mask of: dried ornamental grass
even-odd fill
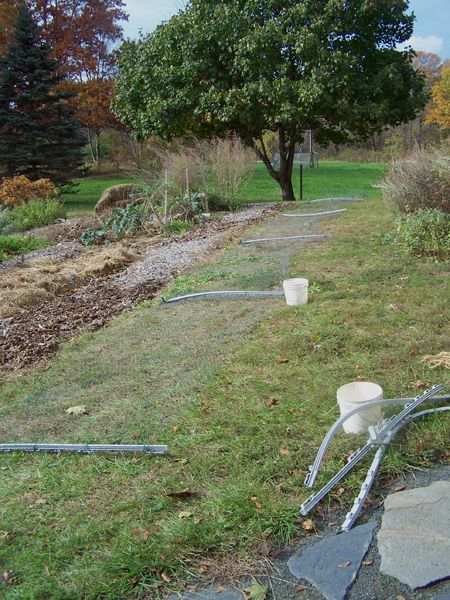
[[[402,213],[414,213],[420,210],[437,208],[445,212],[450,212],[450,158],[434,149],[433,151],[417,151],[408,156],[392,161],[389,171],[382,186],[385,200],[397,210]]]

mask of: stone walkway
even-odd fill
[[[403,482],[405,489],[394,494],[392,489],[386,497],[383,508],[367,510],[349,533],[337,534],[343,515],[333,515],[319,523],[317,534],[303,539],[297,544],[287,549],[273,561],[273,573],[264,577],[246,578],[225,589],[215,584],[206,589],[182,594],[171,594],[167,600],[244,600],[248,597],[243,590],[256,580],[263,586],[267,586],[267,594],[259,600],[450,600],[450,466],[443,466],[408,476]]]

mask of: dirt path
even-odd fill
[[[104,326],[116,315],[135,306],[144,299],[151,299],[158,289],[182,272],[210,256],[212,252],[224,246],[247,227],[260,221],[282,208],[281,204],[261,204],[207,223],[188,232],[180,238],[170,238],[157,241],[143,238],[134,248],[128,250],[119,244],[85,253],[67,253],[67,261],[59,252],[54,259],[57,264],[40,263],[37,256],[31,265],[26,259],[26,274],[22,261],[4,268],[0,275],[0,316],[7,316],[0,320],[0,364],[5,375],[9,371],[31,366],[55,353],[62,341],[74,338],[82,332],[96,330]],[[43,286],[35,290],[36,279],[45,276]],[[15,296],[8,295],[13,287]],[[17,285],[22,286],[18,295]],[[117,271],[128,264],[125,270]]]

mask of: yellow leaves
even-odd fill
[[[315,531],[315,525],[313,520],[312,519],[308,519],[302,522],[302,529],[306,532],[310,533]]]
[[[70,415],[78,416],[82,415],[87,414],[87,409],[85,405],[77,405],[66,409],[66,413]]]
[[[178,432],[179,428],[180,430],[181,425],[179,424],[175,424],[172,428],[172,430],[174,433]]]
[[[189,518],[193,516],[193,513],[189,511],[182,511],[178,513],[178,518],[181,519],[185,519]]]
[[[432,96],[432,103],[428,111],[426,119],[426,123],[430,124],[434,123],[438,124],[441,129],[446,130],[450,129],[450,65],[447,64],[442,66],[441,71],[441,76],[431,90]]]
[[[268,592],[268,585],[260,584],[255,580],[250,587],[244,588],[244,592],[246,592],[247,598],[249,600],[265,600]]]
[[[288,449],[282,448],[281,448],[279,452],[280,456],[285,457],[289,456],[290,455],[290,451]]]
[[[262,505],[260,501],[257,496],[253,496],[252,495],[251,500],[255,505],[255,506],[259,511],[262,507]]]
[[[351,564],[351,561],[346,561],[342,563],[337,566],[342,569],[348,568]]]

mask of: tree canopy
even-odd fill
[[[13,33],[13,37],[5,57],[0,58],[0,176],[25,175],[31,179],[48,178],[58,182],[65,182],[75,172],[82,162],[81,150],[84,143],[80,135],[80,125],[74,118],[67,102],[67,93],[61,92],[60,86],[65,77],[60,72],[58,62],[50,57],[51,48],[42,38],[40,30],[27,7],[23,6],[19,10]]]
[[[191,0],[186,8],[138,42],[128,43],[122,49],[115,104],[116,115],[142,138],[157,135],[167,139],[189,133],[201,136],[220,135],[235,132],[254,149],[266,165],[271,176],[281,184],[284,199],[293,199],[292,169],[295,146],[302,140],[306,130],[313,129],[318,143],[351,141],[364,139],[390,125],[398,125],[411,119],[424,104],[423,79],[412,66],[413,51],[395,49],[412,35],[414,16],[407,13],[408,1],[401,0]],[[274,169],[263,142],[264,131],[272,131],[278,134],[280,154],[280,170]]]

